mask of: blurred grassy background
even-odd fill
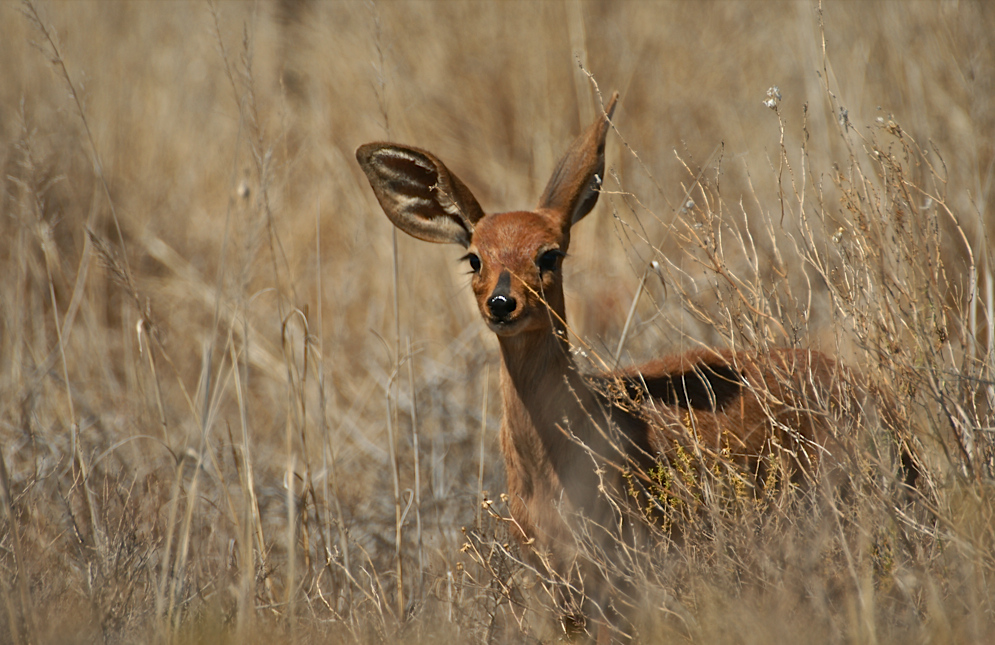
[[[452,595],[463,526],[475,523],[483,448],[483,488],[496,496],[504,487],[496,436],[500,413],[495,343],[478,318],[456,249],[398,237],[398,316],[394,312],[392,233],[353,157],[358,144],[387,138],[430,149],[470,186],[488,212],[532,207],[564,146],[596,113],[591,74],[604,94],[622,93],[608,147],[610,192],[575,234],[565,280],[573,329],[598,351],[613,351],[653,245],[684,268],[675,227],[699,178],[722,196],[710,209],[741,224],[763,214],[782,227],[757,244],[758,263],[764,271],[796,222],[780,220],[779,186],[825,184],[827,205],[837,203],[830,179],[848,150],[824,84],[846,110],[846,126],[863,134],[892,121],[914,139],[946,179],[947,204],[965,231],[976,263],[985,267],[995,226],[995,9],[987,2],[827,2],[821,10],[828,58],[824,64],[819,8],[811,2],[470,2],[350,3],[283,0],[276,2],[49,2],[0,4],[0,145],[4,186],[0,230],[0,435],[11,493],[3,520],[5,631],[15,641],[149,640],[162,620],[193,639],[247,619],[233,608],[254,598],[261,623],[282,631],[288,606],[317,638],[348,624],[342,639],[391,639],[383,623],[357,621],[348,593],[395,598],[395,503],[388,430],[396,433],[399,493],[405,514],[403,554],[415,621],[433,597],[470,614]],[[627,341],[628,360],[730,338],[687,311],[686,299],[650,280]],[[800,334],[775,341],[808,344],[860,361],[832,311],[826,286],[789,261],[790,280],[814,302]],[[965,247],[951,235],[943,252],[952,276],[970,270]],[[424,548],[415,538],[413,426],[419,431],[418,509]],[[706,309],[717,296],[704,277],[687,288]],[[246,511],[246,464],[252,465],[258,517]],[[304,504],[307,519],[288,523],[287,495]],[[237,566],[244,543],[254,540],[257,568]],[[783,96],[776,114],[761,104],[775,84]],[[288,535],[300,545],[293,559],[287,551]]]

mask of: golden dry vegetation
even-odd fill
[[[485,2],[280,2],[38,2],[0,4],[0,236],[0,445],[3,459],[0,533],[0,640],[17,643],[82,642],[554,642],[560,638],[547,593],[506,544],[495,342],[478,317],[457,250],[394,236],[353,156],[358,144],[385,138],[430,149],[467,183],[488,211],[531,207],[561,151],[613,89],[622,95],[608,143],[608,178],[597,210],[576,230],[565,279],[572,330],[588,357],[610,360],[624,333],[623,364],[706,344],[741,347],[812,346],[838,356],[863,374],[861,384],[895,403],[898,439],[915,448],[921,474],[916,491],[901,491],[887,439],[865,427],[849,500],[830,508],[768,500],[763,515],[724,508],[676,547],[638,562],[639,637],[646,642],[956,643],[995,640],[995,370],[991,238],[995,230],[995,11],[987,2]]]

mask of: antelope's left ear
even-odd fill
[[[607,131],[619,96],[616,91],[601,115],[580,135],[576,138],[557,165],[540,199],[539,208],[553,212],[560,217],[562,224],[566,227],[572,226],[590,212],[597,202],[603,179],[605,164],[604,154]]]

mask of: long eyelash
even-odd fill
[[[460,262],[470,262],[471,270],[468,275],[476,274],[480,269],[480,261],[479,256],[473,253],[469,253],[460,258]],[[474,269],[471,259],[476,257],[478,266]]]
[[[536,260],[536,264],[539,268],[541,272],[555,270],[559,264],[566,255],[564,252],[558,249],[549,249],[541,254],[541,256]],[[542,261],[550,257],[554,258],[552,267],[544,267]]]

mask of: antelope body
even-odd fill
[[[500,343],[503,416],[500,438],[506,469],[511,514],[520,530],[519,539],[552,556],[553,563],[569,567],[574,556],[571,517],[581,515],[597,526],[611,526],[615,507],[605,498],[603,488],[624,497],[625,472],[648,472],[657,460],[671,456],[677,446],[690,446],[700,454],[726,457],[751,469],[777,444],[788,448],[801,472],[812,472],[825,446],[833,442],[831,424],[804,402],[834,397],[834,361],[816,350],[777,350],[767,357],[719,350],[700,350],[664,358],[637,367],[586,377],[577,370],[567,342],[561,264],[569,246],[571,227],[591,211],[598,198],[603,174],[606,135],[617,98],[616,92],[605,111],[573,143],[557,165],[535,210],[485,214],[468,188],[436,156],[424,150],[387,143],[361,145],[356,156],[386,214],[397,227],[422,241],[461,244],[473,273],[472,286],[481,315]]]

